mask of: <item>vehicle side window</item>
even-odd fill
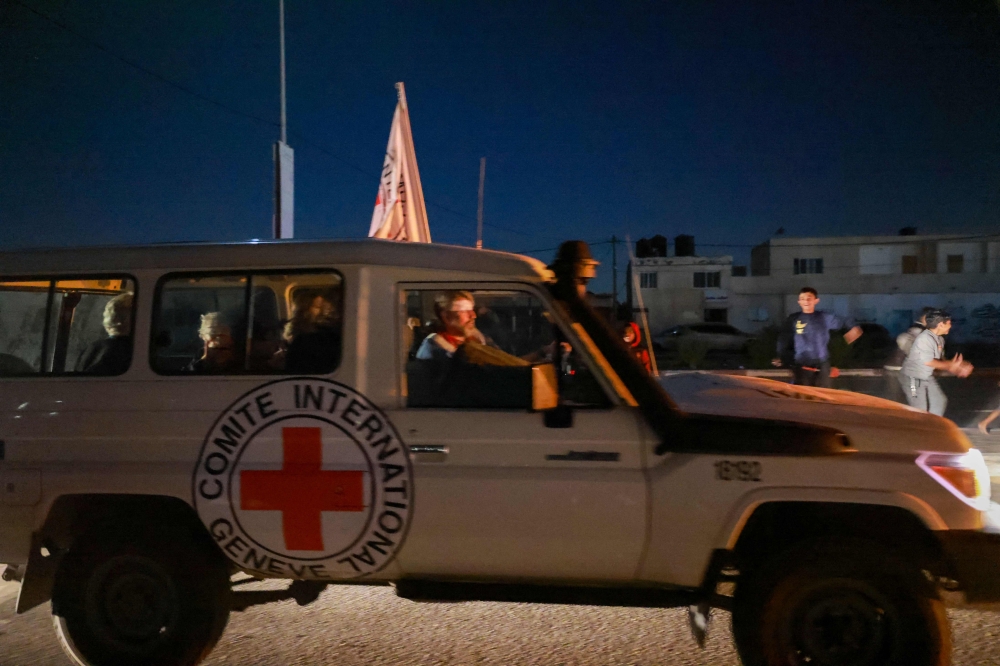
[[[246,274],[170,276],[160,282],[157,292],[151,358],[153,369],[161,374],[327,374],[336,369],[341,359],[342,278],[333,271]]]
[[[0,375],[64,374],[119,375],[127,370],[131,362],[133,345],[132,332],[134,313],[134,281],[128,278],[108,278],[63,279],[51,281],[0,281]]]
[[[560,375],[560,389],[564,403],[585,407],[607,407],[610,401],[579,355],[563,340],[540,299],[524,291],[480,290],[426,290],[405,292],[406,320],[402,338],[406,357],[407,407],[530,409],[532,402],[532,364],[554,363]]]

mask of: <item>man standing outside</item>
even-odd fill
[[[947,399],[933,375],[934,370],[941,370],[959,377],[967,377],[973,370],[972,364],[964,361],[962,355],[958,354],[949,361],[943,359],[944,337],[951,329],[951,318],[946,311],[935,310],[926,315],[926,329],[915,338],[900,373],[900,381],[909,405],[942,417],[947,405]]]
[[[830,388],[830,367],[828,345],[831,331],[851,327],[843,338],[850,345],[862,335],[862,330],[850,318],[842,318],[834,314],[815,310],[819,301],[818,292],[810,287],[802,287],[797,300],[801,311],[788,317],[779,335],[777,346],[777,357],[771,363],[779,367],[784,363],[791,365],[793,373],[793,384]]]

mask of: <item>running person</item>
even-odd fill
[[[939,416],[944,416],[948,400],[933,375],[934,370],[941,370],[959,377],[967,377],[973,370],[972,364],[964,361],[962,355],[958,354],[951,360],[944,360],[944,336],[948,334],[952,324],[950,314],[941,310],[934,310],[926,316],[926,329],[915,338],[900,373],[900,381],[909,405]]]
[[[802,287],[797,300],[802,311],[790,315],[784,323],[777,342],[777,357],[772,362],[774,366],[790,365],[793,372],[793,384],[830,388],[830,367],[828,346],[831,331],[851,327],[843,337],[850,345],[862,335],[862,330],[849,318],[843,318],[831,313],[815,310],[819,301],[818,292],[810,287]]]

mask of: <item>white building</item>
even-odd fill
[[[648,313],[650,330],[656,335],[677,324],[711,321],[726,322],[728,317],[730,285],[732,278],[732,256],[710,257],[684,256],[680,257],[653,257],[636,259],[634,268],[640,288],[642,306]],[[639,297],[632,300],[633,309],[640,308]],[[632,281],[630,277],[626,293],[632,294]]]
[[[803,238],[776,238],[752,250],[750,271],[731,268],[731,257],[662,257],[635,260],[643,299],[654,334],[679,323],[708,320],[725,321],[750,333],[780,322],[796,309],[797,292],[805,285],[819,290],[822,309],[886,327],[893,335],[905,329],[923,306],[943,307],[953,314],[955,325],[952,336],[958,341],[1000,341],[1000,235],[928,235]],[[698,288],[696,274],[710,269],[719,272],[718,284]]]

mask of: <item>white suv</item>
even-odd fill
[[[989,481],[981,456],[949,421],[872,398],[756,380],[680,374],[663,390],[579,295],[593,265],[584,243],[566,243],[550,269],[527,257],[455,247],[368,241],[53,250],[0,254],[0,561],[9,563],[5,576],[22,581],[19,613],[51,599],[58,633],[68,654],[81,664],[196,664],[219,639],[231,611],[285,597],[308,603],[330,584],[394,584],[399,595],[418,600],[505,600],[689,608],[699,632],[711,607],[731,609],[737,646],[744,664],[947,664],[950,635],[942,600],[1000,601],[999,539],[988,526]],[[230,584],[236,572],[292,580],[286,592],[253,593]]]

